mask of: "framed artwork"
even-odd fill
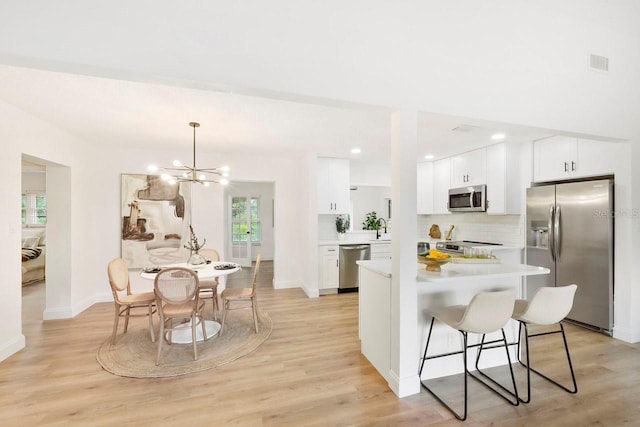
[[[172,185],[155,175],[133,174],[121,174],[121,256],[127,263],[130,268],[141,268],[147,266],[160,266],[173,263],[187,262],[189,251],[183,247],[190,237],[189,228],[191,214],[190,183],[183,183]]]

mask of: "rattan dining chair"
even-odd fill
[[[223,330],[228,310],[247,309],[252,308],[255,330],[258,334],[257,304],[256,291],[256,281],[260,266],[262,255],[258,254],[256,259],[256,263],[253,272],[253,277],[251,287],[243,288],[225,288],[221,294],[221,296],[223,303],[223,314],[221,327],[219,333],[220,336]],[[251,304],[247,306],[246,301]],[[238,303],[243,303],[239,305]]]
[[[213,320],[217,320],[217,314],[219,310],[218,295],[217,289],[219,284],[219,277],[208,280],[201,280],[199,287],[199,299],[212,299]],[[219,252],[213,249],[202,249],[198,252],[208,261],[215,262],[220,260]]]
[[[180,267],[172,267],[161,270],[156,276],[154,282],[154,289],[158,311],[160,315],[160,330],[156,362],[159,366],[163,340],[171,344],[172,333],[175,328],[174,321],[179,320],[181,326],[188,318],[191,322],[192,343],[194,360],[197,360],[197,336],[196,329],[199,324],[202,328],[203,338],[207,339],[204,319],[202,317],[202,311],[205,303],[199,299],[198,294],[199,279],[196,273],[191,269]]]
[[[152,342],[155,342],[155,337],[152,317],[154,312],[155,296],[153,292],[138,293],[134,295],[131,290],[128,266],[122,258],[116,258],[109,262],[107,270],[109,281],[113,295],[115,306],[115,315],[111,341],[111,345],[115,344],[115,340],[117,332],[120,317],[125,317],[124,330],[125,334],[128,329],[129,317],[149,317],[149,329]],[[138,313],[139,309],[146,309],[145,313]],[[130,312],[134,309],[134,313]]]

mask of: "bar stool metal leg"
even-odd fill
[[[463,349],[462,351],[443,354],[427,357],[427,352],[435,319],[435,316],[431,322],[424,353],[419,372],[419,376],[421,375],[426,359],[432,359],[462,353],[463,357],[464,371],[463,378],[464,376],[464,405],[462,414],[460,414],[456,411],[431,389],[426,384],[422,379],[420,381],[422,386],[434,397],[450,411],[459,420],[464,421],[467,417],[467,404],[468,390],[467,373],[468,375],[467,366],[467,333],[463,331],[459,331],[463,338]]]
[[[527,323],[520,321],[518,345],[517,347],[518,353],[518,362],[527,369],[527,395],[526,399],[520,399],[524,403],[530,403],[531,391],[530,372],[534,372],[543,378],[570,393],[573,394],[577,393],[578,389],[567,343],[566,337],[562,323],[559,323],[560,329],[555,331],[545,332],[533,334],[529,334]],[[559,383],[546,375],[531,367],[529,345],[529,338],[533,338],[539,336],[549,335],[558,333],[562,335],[565,352],[571,375],[573,386],[571,389]],[[524,329],[524,334],[526,350],[525,349],[527,363],[525,364],[522,360],[520,347],[522,336],[521,330]]]
[[[507,397],[478,377],[472,373],[468,373],[471,377],[484,384],[488,388],[506,401],[514,406],[518,406],[521,401],[518,394],[515,378],[508,348],[508,344],[506,339],[506,335],[503,327],[501,330],[502,335],[502,339],[492,341],[485,343],[485,334],[483,334],[477,355],[476,357],[475,366],[476,371],[483,377],[505,392],[509,396],[513,398],[513,401]],[[480,370],[479,363],[483,348],[486,349],[498,348],[499,347],[504,347],[506,353],[513,391],[510,390]],[[485,347],[487,345],[496,343],[500,343],[502,344]]]

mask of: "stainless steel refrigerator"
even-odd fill
[[[613,326],[614,258],[614,218],[613,179],[594,180],[563,183],[533,187],[527,190],[527,237],[526,264],[548,267],[551,271],[549,275],[531,276],[527,278],[527,298],[531,298],[538,288],[544,286],[561,286],[574,283],[578,285],[573,307],[567,318],[584,325],[611,334]]]

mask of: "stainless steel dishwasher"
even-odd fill
[[[339,245],[339,285],[338,292],[344,292],[357,291],[358,285],[359,268],[355,261],[364,260],[371,260],[371,250],[369,244],[353,244],[351,245]]]

